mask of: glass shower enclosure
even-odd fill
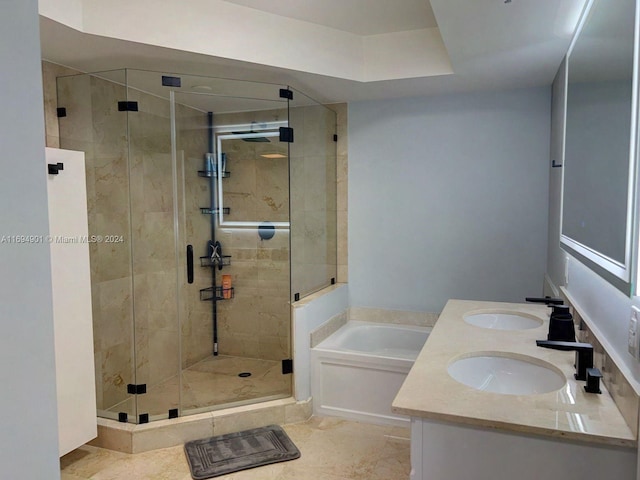
[[[124,422],[139,423],[292,396],[291,302],[336,282],[336,185],[335,112],[288,86],[178,74],[127,69],[57,78],[61,148],[85,151],[90,235],[96,240],[90,247],[97,400],[98,415]]]

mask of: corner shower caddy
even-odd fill
[[[213,286],[199,290],[201,301],[218,301],[230,299],[234,297],[234,288],[232,287],[226,289],[221,286],[215,286],[215,272],[212,277]],[[217,267],[219,271],[225,266],[231,265],[231,255],[220,255],[218,260],[209,255],[200,256],[200,263],[201,267]],[[214,179],[218,178],[218,169],[210,170],[199,170],[197,176],[210,179],[212,185]],[[200,210],[202,214],[213,215],[219,213],[220,209],[212,207],[202,207]],[[227,178],[231,175],[227,170],[220,173],[222,178]],[[221,210],[225,214],[230,214],[230,208],[226,207]],[[219,242],[215,242],[218,249],[220,246]]]

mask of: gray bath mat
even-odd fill
[[[300,452],[280,426],[274,425],[265,427],[259,428],[192,441],[185,444],[185,451],[193,479],[200,480],[211,478],[242,470],[295,459],[300,457]]]

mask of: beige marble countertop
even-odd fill
[[[604,385],[601,385],[602,394],[591,394],[584,391],[585,382],[573,379],[575,352],[566,352],[537,347],[535,340],[547,339],[549,308],[543,305],[455,300],[449,300],[420,354],[393,402],[392,411],[405,415],[474,426],[626,447],[636,447],[636,439]],[[550,393],[529,395],[507,395],[480,391],[457,382],[447,372],[448,365],[456,359],[472,352],[504,352],[508,354],[525,355],[550,363],[560,369],[567,376],[567,384],[561,389]],[[480,311],[522,312],[544,321],[540,327],[526,330],[497,330],[478,327],[466,323],[463,318],[465,314]]]

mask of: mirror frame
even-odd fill
[[[215,165],[217,181],[218,210],[217,215],[220,228],[226,229],[233,228],[259,228],[264,222],[264,220],[247,221],[233,221],[225,220],[224,207],[224,190],[223,175],[225,167],[223,160],[223,140],[254,138],[260,137],[279,138],[279,128],[288,126],[288,121],[275,121],[271,122],[261,122],[262,127],[258,127],[254,124],[239,124],[214,127],[216,147],[216,165]],[[289,229],[290,221],[284,222],[269,222],[277,229]],[[245,131],[248,133],[236,133],[239,131]]]
[[[627,295],[636,295],[634,286],[640,273],[636,264],[638,248],[638,228],[636,204],[638,187],[637,170],[638,140],[638,64],[639,14],[640,7],[639,0],[635,0],[635,21],[634,30],[632,92],[631,116],[629,138],[628,185],[625,242],[625,257],[623,263],[613,259],[594,249],[562,233],[563,231],[565,168],[562,169],[562,189],[560,211],[560,246],[568,253]],[[564,119],[562,137],[562,166],[566,164],[567,102],[569,91],[569,76],[571,61],[571,54],[597,0],[588,0],[586,4],[568,50],[564,67],[565,71]]]

